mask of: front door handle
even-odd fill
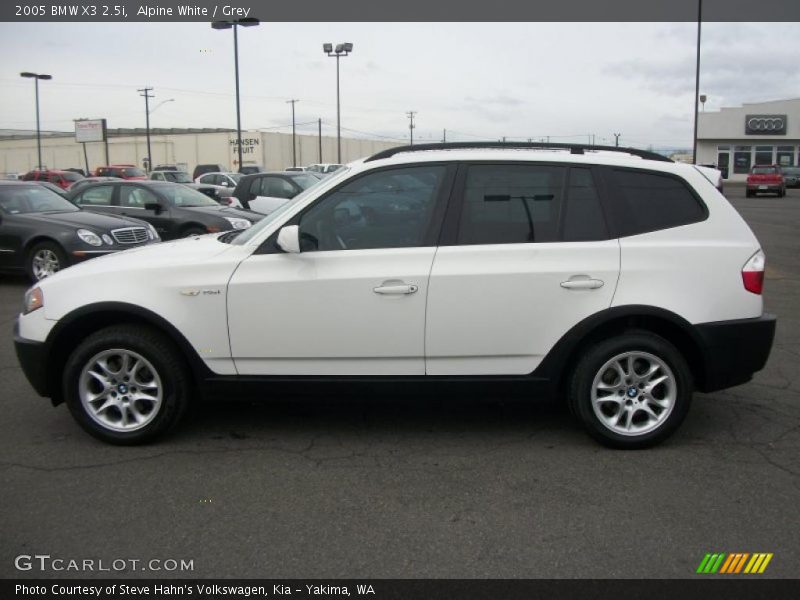
[[[418,286],[411,284],[411,285],[400,282],[385,282],[380,286],[373,288],[373,291],[378,294],[385,295],[405,295],[412,294],[418,291]]]
[[[561,287],[568,289],[586,290],[587,289],[598,289],[604,285],[604,280],[594,279],[584,276],[577,276],[560,283]]]

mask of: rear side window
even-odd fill
[[[690,224],[704,220],[706,216],[705,208],[684,182],[676,177],[643,171],[613,169],[613,185],[610,193],[614,206],[614,218],[620,237],[632,235]]]
[[[606,240],[609,236],[607,227],[596,186],[590,169],[572,167],[570,171],[564,211],[562,241],[569,242]]]
[[[463,245],[490,244],[506,244],[557,241],[560,208],[562,202],[565,168],[558,166],[534,165],[471,165],[467,174],[465,185],[463,208],[459,223],[458,244]]]

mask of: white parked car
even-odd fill
[[[229,205],[240,209],[242,206],[238,199],[232,195],[239,181],[244,176],[240,173],[224,172],[211,172],[201,175],[195,179],[195,183],[214,188],[217,192],[218,197],[227,201]]]
[[[312,164],[305,168],[306,172],[307,171],[324,174],[331,174],[335,172],[343,167],[343,165],[339,164],[321,163],[319,164]]]
[[[559,150],[492,148],[490,144],[435,144],[391,149],[345,167],[276,210],[249,229],[168,242],[89,261],[53,275],[26,292],[24,313],[17,318],[15,344],[21,365],[35,390],[56,404],[65,403],[84,430],[109,443],[130,444],[150,441],[177,423],[188,404],[202,397],[270,396],[315,384],[331,386],[368,382],[371,395],[383,384],[393,392],[421,383],[464,394],[487,388],[497,397],[510,393],[563,399],[594,438],[615,448],[639,448],[660,442],[677,429],[687,413],[694,390],[709,392],[744,383],[765,365],[772,343],[776,318],[763,312],[764,253],[746,222],[698,169],[638,150],[587,151],[577,146]]]

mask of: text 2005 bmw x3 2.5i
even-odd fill
[[[14,338],[20,363],[37,393],[66,405],[83,429],[106,442],[129,444],[151,440],[177,422],[188,404],[202,397],[269,396],[288,389],[348,382],[389,383],[394,391],[405,383],[447,385],[448,391],[480,388],[562,398],[595,439],[613,447],[634,448],[655,444],[674,432],[686,416],[694,390],[709,392],[744,383],[765,365],[774,337],[775,317],[763,313],[762,292],[765,257],[752,231],[700,169],[637,150],[520,147],[452,144],[391,149],[350,165],[290,201],[247,230],[197,237],[100,258],[56,274],[28,291]]]

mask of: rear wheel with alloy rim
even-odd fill
[[[135,444],[147,442],[166,431],[179,420],[187,405],[190,387],[190,380],[182,357],[172,342],[158,331],[144,326],[123,325],[101,330],[85,339],[68,359],[64,372],[64,394],[71,413],[81,426],[91,434],[105,441],[118,444]]]
[[[600,343],[588,349],[578,363],[570,382],[569,401],[574,412],[581,420],[591,435],[606,445],[619,448],[640,448],[654,445],[664,440],[678,427],[686,415],[691,401],[692,389],[691,373],[684,358],[676,348],[666,340],[648,332],[630,332]]]

